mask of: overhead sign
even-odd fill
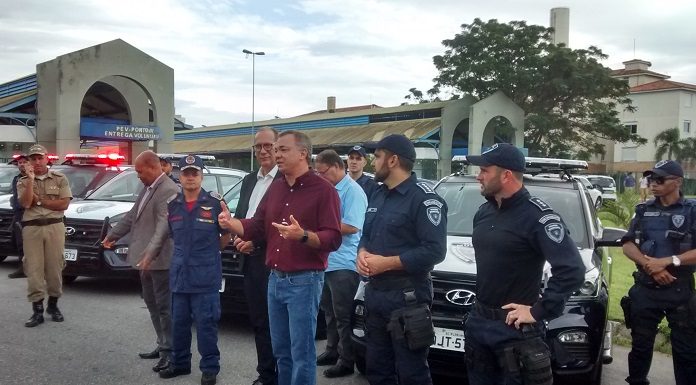
[[[85,137],[114,140],[135,141],[159,140],[161,136],[159,126],[138,125],[120,124],[116,123],[88,121],[82,120],[80,126],[80,136]]]

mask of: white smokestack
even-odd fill
[[[552,8],[550,12],[550,25],[554,30],[551,36],[551,40],[553,44],[563,44],[567,47],[569,47],[569,8],[565,7],[559,7],[557,8]]]

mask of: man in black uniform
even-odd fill
[[[573,291],[579,288],[584,278],[584,266],[576,246],[560,216],[548,205],[538,197],[532,197],[523,185],[524,155],[513,145],[500,143],[478,156],[467,156],[468,163],[481,167],[477,179],[481,185],[481,193],[488,201],[480,207],[473,220],[473,239],[477,269],[477,301],[466,322],[465,339],[466,363],[470,385],[513,384],[552,384],[549,350],[543,341],[543,322],[561,315],[566,301]],[[540,285],[545,261],[550,262],[552,275],[540,297]]]
[[[402,384],[428,385],[432,383],[427,358],[429,347],[434,341],[434,335],[429,308],[432,303],[433,293],[430,272],[436,264],[444,260],[446,249],[447,205],[428,185],[417,182],[416,175],[412,171],[416,155],[414,147],[410,140],[402,135],[389,135],[377,143],[366,144],[366,147],[376,149],[373,164],[375,168],[375,179],[383,183],[372,195],[368,205],[362,237],[358,249],[357,269],[361,275],[369,277],[365,295],[366,317],[366,375],[371,385]]]
[[[21,222],[24,211],[24,207],[22,207],[18,200],[17,183],[19,179],[25,175],[24,167],[29,162],[28,158],[25,154],[21,154],[15,158],[19,172],[13,179],[11,183],[11,189],[12,195],[10,202],[13,212],[13,217],[11,230],[17,251],[20,264],[16,271],[8,274],[8,278],[22,278],[26,277],[23,267],[23,246]]]
[[[665,316],[669,322],[676,385],[694,384],[696,380],[696,298],[694,288],[693,266],[696,262],[696,205],[693,201],[685,200],[680,190],[683,179],[683,170],[678,163],[668,160],[658,162],[653,169],[645,172],[651,191],[655,198],[636,206],[636,211],[628,232],[622,239],[624,254],[636,264],[638,270],[633,274],[635,283],[621,303],[626,317],[626,325],[631,328],[632,349],[628,357],[629,375],[626,381],[631,384],[649,384],[648,377],[658,325]]]
[[[367,153],[364,147],[357,145],[349,149],[347,164],[348,172],[352,179],[356,181],[363,189],[369,201],[371,195],[379,186],[375,180],[368,175],[364,174],[363,170],[367,163]]]

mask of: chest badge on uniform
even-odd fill
[[[201,211],[199,214],[201,218],[205,218],[208,219],[212,218],[212,212],[210,211]]]
[[[676,228],[680,228],[684,223],[685,221],[685,217],[682,215],[672,215],[672,222]]]
[[[565,230],[562,224],[558,223],[551,223],[545,226],[545,231],[549,239],[559,244],[564,240]]]

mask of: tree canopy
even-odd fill
[[[628,96],[629,89],[627,81],[610,77],[610,69],[597,62],[607,57],[599,48],[592,46],[586,49],[571,49],[551,43],[552,29],[519,21],[500,23],[495,19],[484,22],[477,18],[470,24],[463,24],[461,32],[442,42],[446,49],[443,55],[437,55],[432,59],[440,74],[434,79],[435,85],[426,93],[432,101],[443,91],[457,98],[466,93],[482,99],[499,90],[503,92],[525,111],[525,144],[532,156],[571,156],[587,159],[594,154],[604,153],[604,147],[598,139],[608,139],[620,142],[647,143],[645,139],[625,128],[618,116],[617,106],[634,111]],[[423,101],[423,93],[412,87],[407,99]]]

